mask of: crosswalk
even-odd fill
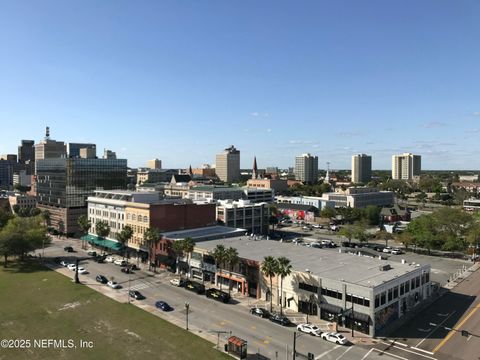
[[[161,283],[161,280],[160,279],[153,281],[139,280],[135,281],[135,283],[130,286],[130,290],[139,290],[146,289],[152,287],[154,287]]]

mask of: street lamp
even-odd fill
[[[188,325],[188,319],[189,309],[190,305],[188,301],[185,301],[185,302],[184,306],[185,304],[186,316],[186,328],[187,332],[189,330]]]

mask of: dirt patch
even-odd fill
[[[64,305],[62,306],[64,307],[59,308],[58,311],[61,311],[73,309],[81,305],[80,302],[74,302],[72,303],[68,303]]]

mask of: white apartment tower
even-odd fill
[[[412,180],[415,176],[419,176],[421,172],[421,155],[414,155],[410,153],[404,153],[400,155],[392,155],[392,179],[408,180]]]
[[[312,184],[318,182],[318,157],[307,153],[295,157],[295,170],[294,168],[295,179],[301,181],[305,183]]]
[[[352,156],[352,168],[351,179],[352,183],[362,183],[366,184],[371,181],[372,167],[372,160],[371,156],[364,154],[357,154]]]
[[[236,149],[232,144],[230,147],[226,149],[221,153],[216,155],[216,173],[220,180],[228,183],[235,182],[240,180],[240,151]]]

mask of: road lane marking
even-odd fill
[[[397,341],[394,341],[394,343],[405,347],[408,347],[408,345]]]
[[[439,329],[441,325],[449,319],[452,315],[456,313],[456,311],[453,311],[450,315],[443,320],[440,324],[438,324],[436,328],[431,332],[423,339],[417,344],[416,343],[415,347],[419,347],[426,339],[432,335],[435,331]]]
[[[379,352],[381,355],[386,354],[388,356],[392,356],[399,359],[403,360],[407,360],[409,359],[393,354],[389,353],[385,353],[385,351],[374,348],[372,350]]]
[[[420,354],[410,350],[396,346],[395,344],[391,344],[384,342],[379,342],[382,344],[386,345],[390,348],[392,347],[400,350],[415,354],[416,355],[420,356],[434,360],[438,360],[436,358],[430,357],[426,355]],[[423,350],[419,349],[422,351],[425,351]],[[389,349],[384,349],[387,350]],[[391,353],[386,353],[389,354]]]
[[[434,353],[423,349],[411,346],[410,348],[415,350],[423,352],[428,354],[433,355]]]
[[[371,349],[363,356],[361,360],[365,360],[370,354],[374,349],[373,348]]]
[[[347,347],[349,348],[346,350],[338,357],[335,359],[337,360],[341,359],[345,354],[353,348],[353,346],[349,346],[351,347]]]
[[[315,359],[316,360],[320,359],[327,354],[336,349],[342,346],[340,345],[336,345],[335,347],[317,356]]]
[[[480,306],[475,306],[467,315],[461,322],[450,331],[447,335],[433,350],[434,353],[438,351],[453,335],[474,313],[480,308]]]

